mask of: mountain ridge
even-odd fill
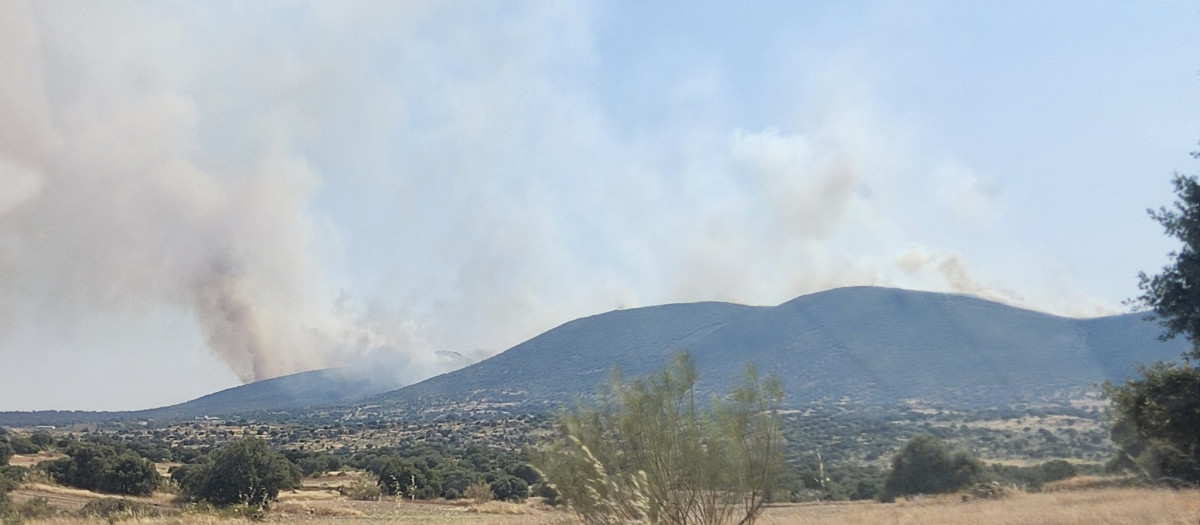
[[[379,404],[400,409],[418,409],[434,404],[504,401],[525,411],[559,405],[595,392],[615,366],[630,378],[657,371],[674,352],[689,350],[701,371],[700,390],[710,393],[724,392],[737,382],[746,362],[754,362],[763,373],[776,373],[783,381],[791,406],[815,401],[847,399],[865,403],[885,404],[914,399],[953,406],[976,407],[1055,397],[1092,388],[1100,381],[1121,381],[1134,372],[1137,363],[1177,359],[1186,348],[1184,341],[1160,341],[1161,327],[1137,313],[1084,319],[1064,317],[1005,305],[967,295],[872,287],[848,287],[804,295],[775,306],[750,306],[721,302],[679,303],[610,311],[569,321],[480,362],[397,389],[352,378],[334,369],[312,371],[235,387],[172,406],[133,412],[0,412],[0,424],[36,420],[180,418],[276,410],[299,412],[307,408]]]

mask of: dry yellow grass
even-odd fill
[[[1200,490],[1180,491],[1138,488],[1101,488],[1034,494],[1017,493],[1005,499],[962,501],[960,496],[953,495],[887,504],[867,502],[783,505],[769,508],[758,523],[771,525],[845,525],[867,523],[910,525],[981,525],[986,524],[1037,525],[1200,525]],[[518,504],[498,502],[475,504],[464,502],[356,501],[345,499],[297,499],[279,501],[267,519],[269,523],[308,523],[316,525],[364,525],[373,523],[450,525],[455,524],[490,525],[579,525],[572,515],[534,503]],[[251,525],[247,519],[208,513],[184,512],[160,517],[140,517],[122,520],[126,525]],[[103,525],[106,520],[69,517],[29,521],[29,525]],[[63,488],[63,495],[81,497]],[[1096,485],[1080,482],[1080,487]]]
[[[1200,491],[1192,490],[1183,491],[1140,489],[1104,489],[1088,491],[1022,494],[999,500],[976,500],[964,502],[956,495],[887,504],[810,505],[770,509],[760,522],[768,524],[821,525],[844,525],[868,523],[883,523],[901,525],[922,525],[927,524],[960,525],[996,524],[1011,525],[1093,525],[1101,524],[1124,525],[1197,525],[1200,521]]]

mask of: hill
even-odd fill
[[[396,388],[397,384],[382,384],[353,377],[338,369],[325,369],[299,373],[255,382],[227,389],[176,405],[140,411],[100,412],[66,411],[0,412],[0,425],[66,425],[82,421],[198,418],[206,416],[221,416],[258,411],[298,409],[313,406],[323,406],[349,403]]]
[[[566,323],[487,360],[383,395],[373,400],[387,404],[421,406],[478,401],[555,404],[595,392],[615,365],[628,377],[643,375],[660,368],[670,354],[685,349],[693,354],[701,371],[701,389],[723,393],[738,381],[747,362],[780,376],[788,393],[788,403],[797,406],[818,400],[887,404],[914,399],[947,406],[973,408],[1046,400],[1081,392],[1104,380],[1121,381],[1133,374],[1136,364],[1180,357],[1186,342],[1157,340],[1161,328],[1138,313],[1093,319],[1065,318],[1012,307],[968,296],[873,287],[851,287],[807,295],[774,307],[752,307],[723,303],[676,304],[611,312]]]
[[[764,372],[780,375],[793,407],[815,401],[842,401],[881,405],[910,400],[961,408],[999,407],[1016,402],[1039,402],[1075,395],[1105,380],[1122,381],[1133,373],[1138,363],[1177,359],[1187,346],[1186,341],[1158,341],[1161,328],[1138,313],[1091,319],[1066,318],[1020,309],[968,296],[874,287],[851,287],[807,295],[770,308],[714,302],[675,304],[615,311],[571,321],[488,359],[401,389],[353,378],[335,369],[306,372],[235,387],[174,406],[134,412],[0,412],[0,425],[60,424],[115,419],[171,419],[283,410],[296,414],[312,407],[382,405],[390,410],[422,409],[432,406],[458,406],[481,401],[538,410],[596,392],[616,366],[629,378],[657,371],[672,353],[689,349],[701,370],[701,389],[710,393],[725,392],[740,379],[746,363],[754,363]]]

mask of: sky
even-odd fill
[[[768,305],[840,286],[874,285],[968,294],[1057,315],[1087,317],[1129,311],[1123,301],[1137,294],[1137,273],[1161,269],[1174,246],[1145,210],[1171,203],[1173,173],[1200,174],[1189,152],[1200,149],[1200,9],[1192,2],[958,2],[954,1],[748,2],[232,2],[0,0],[0,410],[126,410],[170,405],[253,380],[332,366],[385,382],[411,383],[493,355],[569,320],[616,309],[709,300]]]

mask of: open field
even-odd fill
[[[919,524],[1092,525],[1096,524],[1131,525],[1195,525],[1200,522],[1200,491],[1134,488],[1109,488],[1038,493],[1017,493],[1002,499],[964,501],[960,495],[925,497],[888,504],[869,502],[790,504],[769,507],[759,522],[766,524],[835,525],[868,523]],[[400,524],[551,525],[579,523],[570,514],[535,503],[518,504],[494,502],[479,504],[464,502],[414,502],[391,499],[380,501],[353,501],[308,490],[283,495],[266,521],[274,523],[300,522],[331,525],[363,525],[382,522]],[[126,518],[120,522],[131,524],[252,524],[248,519],[207,512],[174,511],[162,516]],[[52,505],[79,508],[86,500],[99,496],[81,491],[65,491],[55,487],[33,486],[16,493],[18,501],[38,496],[49,497]],[[27,521],[31,524],[66,525],[100,525],[108,522],[104,519],[60,516]]]

